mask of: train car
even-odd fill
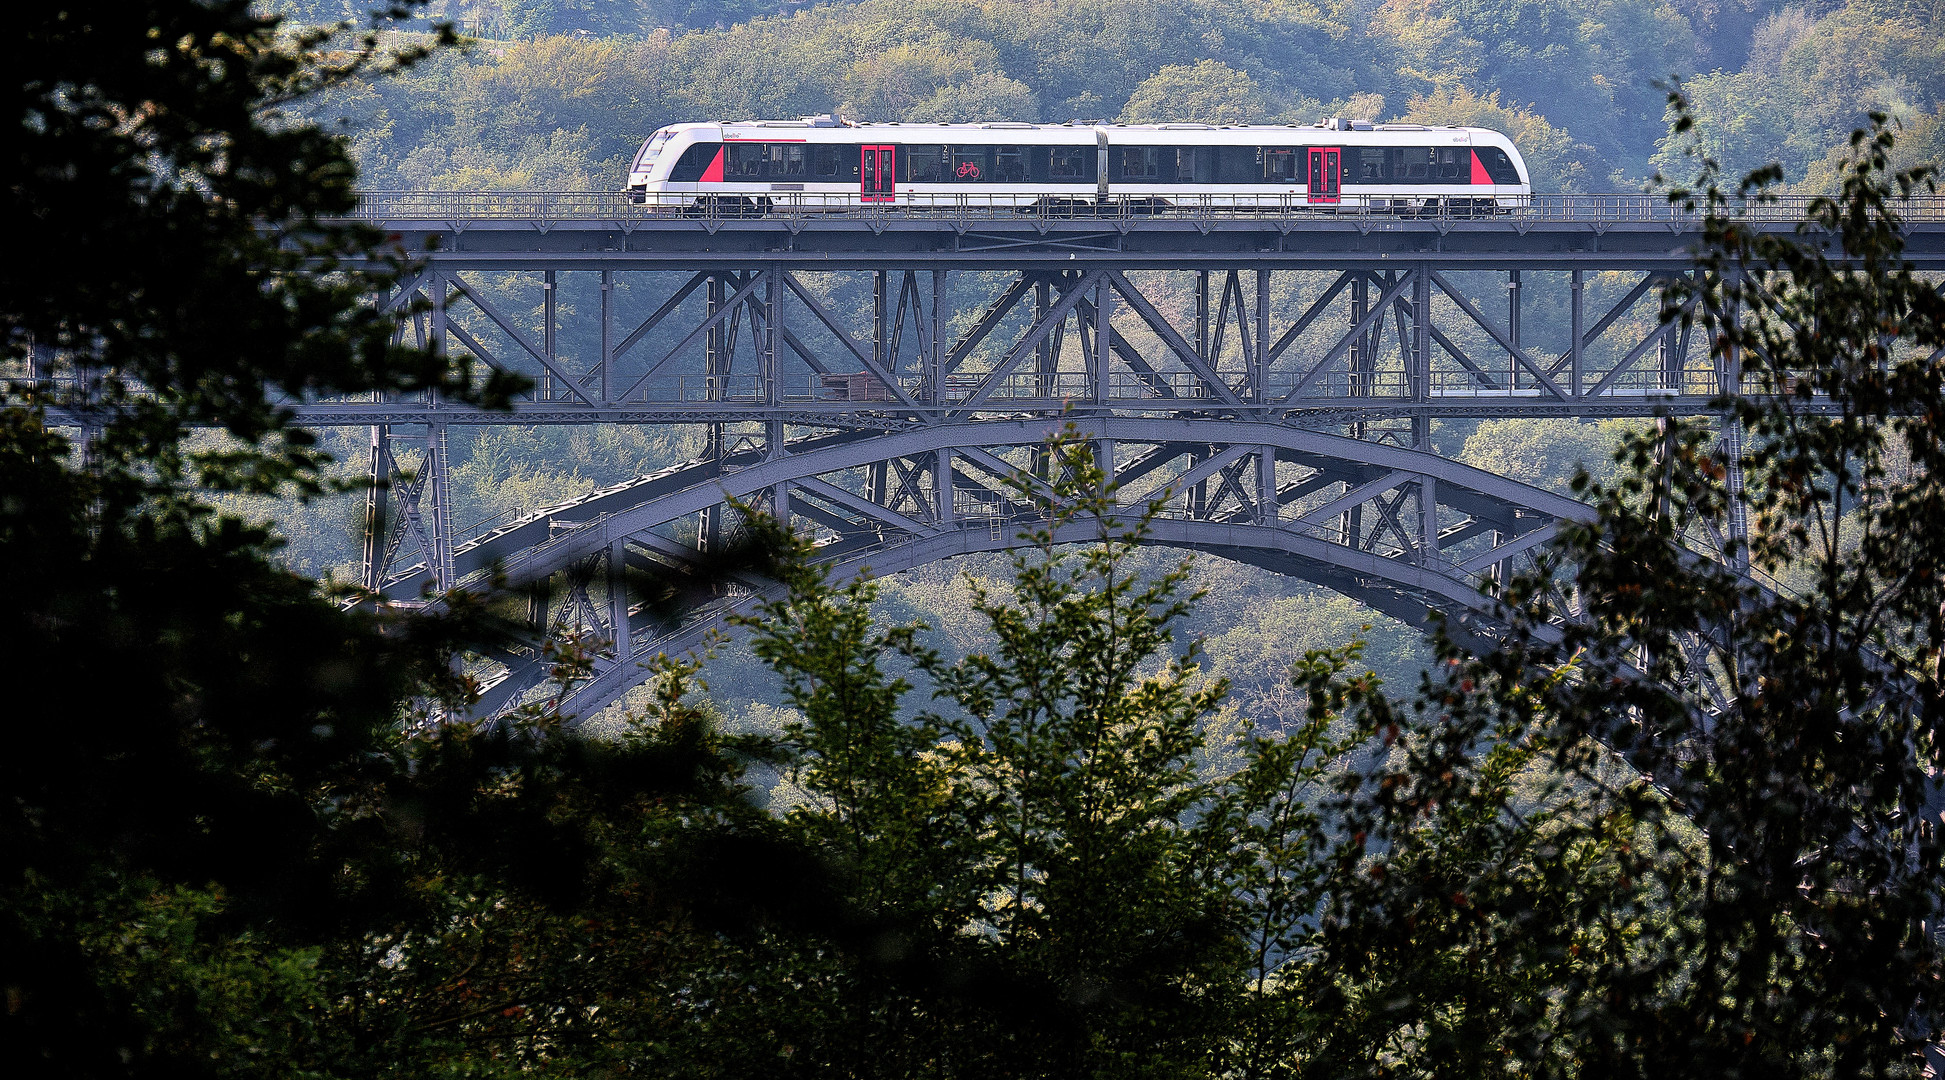
[[[876,206],[923,209],[1002,208],[1077,213],[1163,213],[1181,209],[1484,214],[1509,211],[1531,193],[1526,166],[1507,137],[1486,129],[1326,120],[1310,126],[1256,126],[984,123],[946,125],[851,122],[820,116],[789,120],[681,124],[658,130],[644,142],[627,171],[626,191],[633,200],[679,213],[705,212],[720,216],[758,215],[781,210],[839,210]]]

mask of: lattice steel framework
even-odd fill
[[[533,393],[509,414],[484,415],[431,400],[293,402],[308,425],[368,425],[374,478],[364,565],[365,584],[401,602],[480,580],[496,567],[520,583],[556,582],[530,613],[536,636],[566,625],[606,643],[597,677],[570,704],[585,711],[611,700],[639,678],[643,653],[689,641],[700,625],[755,595],[734,583],[703,588],[674,623],[627,597],[624,568],[686,573],[724,538],[727,498],[751,502],[819,535],[831,560],[884,573],[955,555],[1010,546],[1030,515],[1000,480],[1037,464],[1032,449],[1065,417],[1093,438],[1132,499],[1166,488],[1174,494],[1154,540],[1223,554],[1324,583],[1408,619],[1436,606],[1473,622],[1486,617],[1476,581],[1540,545],[1579,504],[1439,457],[1432,430],[1442,417],[1696,415],[1735,379],[1659,310],[1660,284],[1688,272],[1694,222],[1615,196],[1582,204],[1581,211],[1471,221],[1167,215],[1106,221],[971,213],[802,215],[750,221],[616,214],[554,219],[494,202],[490,213],[441,197],[434,218],[382,202],[366,215],[433,256],[383,304],[411,311],[404,333],[534,379]],[[453,424],[702,424],[702,459],[571,502],[454,534],[444,460]],[[515,700],[540,677],[537,651],[502,653],[487,708]],[[1914,229],[1913,254],[1927,267],[1945,263],[1945,214]],[[1525,330],[1535,295],[1566,340],[1543,351]]]

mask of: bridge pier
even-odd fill
[[[391,527],[388,499],[394,472],[390,448],[390,426],[381,424],[370,427],[368,465],[369,483],[367,488],[361,563],[361,583],[366,590],[376,592],[384,586],[383,576],[388,556],[386,549]]]

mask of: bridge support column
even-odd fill
[[[1660,388],[1678,393],[1684,390],[1685,379],[1684,374],[1689,349],[1691,325],[1686,321],[1677,319],[1665,325],[1658,350]]]
[[[1673,337],[1675,328],[1672,324],[1662,329],[1657,346],[1657,386],[1661,389],[1669,389],[1674,385],[1673,356]]]
[[[1352,397],[1363,397],[1368,391],[1367,380],[1371,362],[1370,333],[1356,333],[1349,348],[1348,361],[1350,374],[1347,394]],[[1369,280],[1364,272],[1357,272],[1351,284],[1350,319],[1353,329],[1362,324],[1369,310]],[[1352,436],[1362,438],[1362,423],[1356,425]]]
[[[1421,565],[1433,565],[1439,557],[1439,528],[1437,510],[1437,480],[1429,475],[1421,475],[1417,483],[1418,520],[1416,530],[1418,534],[1416,545]],[[1413,418],[1413,449],[1429,453],[1437,452],[1430,438],[1432,419],[1422,414]]]
[[[1053,396],[1055,392],[1055,370],[1056,359],[1053,349],[1053,336],[1049,334],[1041,337],[1035,347],[1036,395],[1044,398]],[[1051,283],[1042,276],[1035,285],[1034,325],[1038,324],[1047,318],[1052,306]]]
[[[1740,574],[1747,572],[1749,564],[1748,539],[1748,509],[1741,457],[1744,446],[1744,433],[1740,421],[1732,417],[1723,417],[1719,451],[1726,474],[1725,478],[1727,521],[1727,563]]]
[[[1507,288],[1508,294],[1508,340],[1516,350],[1522,348],[1521,338],[1522,288],[1521,270],[1510,270]],[[1520,389],[1521,367],[1516,361],[1510,364],[1511,376],[1511,388]]]
[[[1659,481],[1663,486],[1662,493],[1658,496],[1655,511],[1656,518],[1661,521],[1670,521],[1672,512],[1672,496],[1667,487],[1676,454],[1676,448],[1674,436],[1675,428],[1669,417],[1663,416],[1655,420],[1657,437],[1655,466]]]
[[[938,524],[949,526],[954,522],[954,490],[952,452],[951,448],[940,448],[934,452],[933,485]]]
[[[1245,400],[1255,403],[1262,403],[1268,400],[1267,380],[1272,339],[1270,331],[1270,270],[1260,268],[1256,274],[1255,346],[1248,390]]]
[[[1431,290],[1432,268],[1429,264],[1421,263],[1413,269],[1412,332],[1413,387],[1415,399],[1422,402],[1430,401],[1432,386],[1431,337]]]
[[[1185,494],[1188,514],[1191,519],[1202,520],[1207,516],[1207,483],[1204,479],[1193,484]],[[1213,447],[1202,445],[1191,451],[1185,457],[1187,468],[1192,470],[1201,463],[1214,455]]]
[[[780,482],[770,488],[770,514],[786,531],[790,525],[790,483]],[[765,460],[775,460],[786,455],[786,444],[785,425],[781,420],[771,420],[765,424]]]
[[[867,466],[867,497],[869,501],[880,506],[889,505],[890,489],[890,463],[885,461],[877,461]],[[868,522],[866,527],[876,530],[882,535],[883,530],[880,525]]]
[[[1583,396],[1584,310],[1584,282],[1582,269],[1571,270],[1571,289],[1570,320],[1571,326],[1570,349],[1570,373],[1569,396],[1577,401]]]
[[[1055,356],[1053,352],[1053,335],[1044,333],[1035,344],[1035,378],[1033,395],[1045,399],[1055,394]],[[1046,320],[1052,308],[1052,284],[1046,277],[1038,277],[1033,284],[1034,303],[1032,325],[1037,326]],[[1033,475],[1044,480],[1049,478],[1052,466],[1052,454],[1044,448],[1038,448],[1033,452],[1031,470]]]
[[[1257,524],[1274,526],[1279,521],[1279,510],[1276,474],[1276,447],[1272,445],[1261,445],[1257,449],[1256,488]]]
[[[1270,398],[1270,301],[1270,270],[1256,270],[1256,378],[1251,379],[1251,388],[1256,390],[1255,396],[1250,399],[1262,404]]]
[[[761,396],[766,405],[774,406],[781,403],[781,373],[777,345],[781,329],[782,303],[782,288],[781,273],[773,271],[765,273],[765,294],[763,324],[755,342],[758,352],[758,376]],[[778,441],[771,444],[772,453],[782,444]]]
[[[1107,276],[1102,274],[1097,280],[1094,302],[1095,317],[1092,379],[1093,397],[1096,404],[1104,404],[1111,398],[1111,382],[1110,377],[1112,332],[1110,324],[1112,293]]]
[[[423,337],[418,343],[423,348],[427,348],[443,358],[447,352],[447,318],[446,301],[449,285],[445,274],[438,270],[428,270],[425,280],[425,291],[430,300],[429,325],[429,336]],[[436,391],[430,395],[436,402]]]
[[[1196,345],[1198,357],[1206,363],[1210,361],[1210,324],[1209,271],[1199,269],[1196,273]]]
[[[1348,352],[1349,373],[1347,396],[1354,398],[1370,396],[1372,371],[1374,367],[1377,330],[1375,326],[1362,333],[1355,333]],[[1369,315],[1371,274],[1366,271],[1355,271],[1352,278],[1349,317],[1353,332]],[[1340,516],[1338,528],[1342,541],[1347,546],[1357,550],[1362,545],[1363,525],[1362,505],[1347,508]],[[1367,436],[1367,424],[1361,418],[1348,425],[1351,438],[1362,440]]]
[[[362,582],[366,589],[376,592],[382,587],[390,528],[389,513],[390,482],[392,471],[390,444],[390,429],[388,425],[376,425],[370,428],[369,467],[370,486],[367,491],[362,560]]]
[[[953,452],[947,448],[932,451],[932,508],[936,522],[947,527],[953,523]]]
[[[629,664],[633,655],[632,630],[629,611],[630,607],[627,583],[626,539],[616,538],[609,546],[607,556],[607,590],[612,643],[615,650],[616,664]]]
[[[896,359],[887,357],[888,328],[887,323],[887,272],[883,270],[873,271],[873,326],[872,355],[874,362],[882,369],[889,369],[889,361]]]
[[[613,271],[604,269],[601,273],[599,322],[600,370],[599,389],[601,401],[605,403],[611,400],[611,372],[613,353],[612,331],[613,327],[614,280]]]
[[[710,402],[717,400],[731,363],[729,352],[733,342],[721,321],[713,321],[705,335],[705,395]],[[703,552],[714,553],[722,549],[722,507],[713,505],[700,512],[698,526],[698,546]],[[706,424],[703,458],[719,470],[724,451],[725,432],[722,423]],[[712,320],[721,311],[727,301],[726,284],[721,275],[711,273],[706,284],[705,315]]]
[[[544,577],[526,586],[527,609],[526,622],[528,629],[538,637],[549,629],[549,590],[547,581]]]
[[[944,399],[945,361],[942,350],[943,334],[942,333],[945,271],[933,270],[931,274],[932,304],[927,336],[928,343],[924,382],[920,397],[929,399],[932,403],[942,403]]]
[[[1439,524],[1437,510],[1437,479],[1427,476],[1419,480],[1419,530],[1421,539],[1419,547],[1422,565],[1433,565],[1440,559]]]
[[[1721,420],[1721,438],[1719,452],[1726,470],[1728,546],[1734,550],[1727,561],[1739,573],[1746,573],[1749,565],[1746,494],[1741,459],[1744,435],[1741,423],[1732,415],[1724,415]],[[1741,388],[1741,354],[1733,333],[1739,326],[1741,273],[1732,266],[1725,276],[1725,310],[1722,317],[1731,332],[1720,361],[1719,380],[1722,395],[1739,395]]]
[[[443,592],[455,584],[452,525],[448,476],[448,427],[442,423],[429,426],[427,437],[427,449],[424,466],[428,471],[426,486],[431,498],[430,535],[433,550],[427,554],[436,589]]]
[[[1683,387],[1688,339],[1688,329],[1674,322],[1664,328],[1658,347],[1658,387],[1663,390],[1680,393]]]
[[[557,283],[556,270],[544,270],[542,347],[545,363],[538,377],[536,393],[540,401],[552,401],[555,391],[551,368],[558,366],[557,317]]]
[[[420,489],[430,497],[429,548],[426,552],[426,561],[436,590],[443,592],[454,585],[453,538],[451,532],[450,496],[447,473],[447,426],[443,423],[429,423],[426,432],[426,450],[423,466],[427,474]],[[448,353],[448,314],[446,306],[449,285],[443,272],[433,271],[428,273],[427,283],[432,296],[429,348],[437,355],[444,358]],[[434,407],[438,406],[438,393],[434,391],[428,394]]]

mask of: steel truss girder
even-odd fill
[[[427,425],[421,434],[405,437],[386,425],[372,427],[369,464],[372,479],[367,494],[361,580],[365,589],[394,596],[407,580],[421,582],[423,590],[442,591],[456,584],[453,556],[455,541],[452,525],[448,476],[447,428],[437,423]],[[396,444],[407,443],[419,452],[418,466],[409,470],[398,460]],[[417,562],[401,568],[399,556],[409,548],[417,554]]]
[[[1322,584],[1402,621],[1417,622],[1432,608],[1448,614],[1448,631],[1473,644],[1492,640],[1497,626],[1491,603],[1477,587],[1442,573],[1279,528],[1232,522],[1164,520],[1155,522],[1146,543],[1200,551]],[[588,715],[612,703],[651,675],[642,664],[656,652],[676,654],[695,649],[731,613],[748,612],[770,592],[755,591],[745,596],[731,599],[638,648],[631,663],[603,663],[589,681],[574,688],[560,706],[565,714]],[[832,574],[841,578],[866,570],[882,576],[962,555],[1009,550],[1022,545],[1014,527],[995,530],[972,524],[899,543],[852,548],[831,563]],[[493,685],[477,707],[484,714],[496,712],[517,698],[520,689],[541,674],[536,669]],[[1082,522],[1055,534],[1058,542],[1086,543],[1097,536],[1092,522]]]
[[[619,302],[615,270],[601,270],[600,353],[580,372],[556,353],[555,268],[545,272],[544,327],[525,327],[459,270],[438,264],[412,277],[401,291],[422,300],[414,322],[426,339],[453,342],[495,368],[524,367],[541,389],[506,414],[488,414],[428,401],[291,403],[301,424],[432,422],[481,424],[765,421],[881,429],[1053,410],[1081,401],[1097,412],[1192,408],[1203,414],[1259,418],[1314,417],[1347,411],[1445,415],[1635,415],[1700,412],[1716,393],[1687,368],[1689,340],[1675,322],[1659,320],[1617,360],[1588,368],[1589,349],[1624,320],[1667,271],[1646,273],[1586,330],[1580,270],[1572,271],[1573,340],[1567,352],[1541,359],[1519,340],[1518,286],[1506,324],[1491,317],[1433,260],[1345,268],[1280,329],[1271,302],[1271,270],[1256,268],[1252,301],[1241,268],[1195,273],[1196,324],[1177,327],[1142,280],[1115,266],[1019,270],[955,342],[945,345],[944,274],[932,274],[930,305],[916,271],[873,271],[876,315],[862,333],[799,278],[822,267],[763,265],[679,274],[680,285],[618,343],[610,329]],[[1379,370],[1377,344],[1394,320],[1401,369]],[[1350,317],[1314,348],[1305,342],[1347,303]],[[645,364],[620,366],[658,331],[664,335]],[[1468,335],[1499,347],[1502,368],[1459,339]],[[1663,360],[1653,372],[1638,371],[1641,359],[1659,345]],[[900,370],[908,339],[917,345],[917,371]],[[687,305],[707,285],[707,304],[698,319]],[[1240,356],[1242,370],[1220,370],[1223,355]],[[1213,321],[1209,306],[1210,277],[1220,279]],[[740,343],[746,315],[753,362]],[[1024,325],[995,340],[1008,322]],[[1032,300],[1029,318],[1012,318]]]
[[[1166,488],[1171,507],[1156,525],[1155,542],[1233,553],[1257,551],[1255,559],[1417,618],[1427,606],[1447,608],[1476,621],[1488,607],[1473,583],[1480,567],[1499,565],[1533,548],[1532,534],[1587,513],[1582,504],[1421,451],[1260,422],[1173,418],[1094,417],[1074,421],[1082,436],[1107,446],[1152,445],[1120,473],[1131,506]],[[544,580],[627,544],[696,561],[703,555],[656,531],[733,500],[786,492],[792,516],[815,525],[827,558],[844,566],[866,559],[887,573],[886,552],[941,551],[946,555],[1009,546],[1028,512],[996,480],[1023,468],[1001,453],[1037,445],[1061,426],[1057,421],[967,422],[872,436],[842,433],[798,441],[779,454],[747,449],[727,473],[720,462],[700,462],[534,515],[455,552],[461,572],[479,575],[494,566],[516,583]],[[1346,539],[1334,520],[1350,505],[1373,505],[1380,532]],[[635,655],[662,647],[672,627],[645,623],[607,632],[635,642]],[[532,664],[496,686],[488,705],[504,704],[540,674]],[[606,661],[596,686],[632,686],[633,657]],[[862,494],[837,479],[881,466],[888,482]],[[1505,538],[1487,550],[1449,557],[1441,549],[1488,533]],[[598,708],[606,691],[577,690],[576,708]],[[1307,508],[1303,501],[1336,484],[1348,493]],[[1423,505],[1431,490],[1452,527]],[[1186,457],[1194,459],[1180,472],[1163,475],[1165,467]],[[1278,471],[1309,474],[1293,483],[1279,483]],[[410,594],[419,582],[399,579],[395,594]],[[1419,508],[1407,518],[1398,511],[1408,500]]]

